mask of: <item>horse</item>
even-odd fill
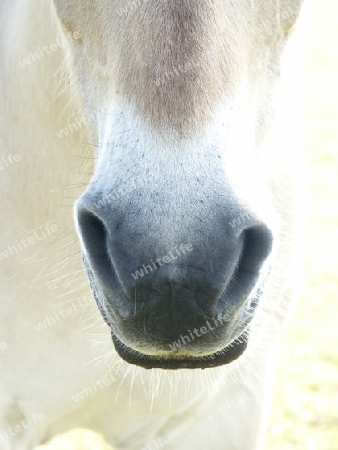
[[[74,427],[87,427],[100,433],[116,449],[198,449],[261,450],[269,416],[278,343],[297,290],[300,259],[303,159],[288,68],[292,52],[302,0],[248,0],[240,3],[229,0],[94,0],[2,0],[0,7],[1,27],[0,117],[1,153],[0,181],[2,194],[0,355],[1,359],[0,448],[6,450],[29,450]]]

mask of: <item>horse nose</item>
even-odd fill
[[[212,317],[221,314],[234,315],[247,300],[259,277],[260,271],[270,252],[272,244],[272,234],[266,225],[238,204],[236,213],[232,210],[232,216],[223,213],[217,214],[209,214],[213,223],[205,229],[189,231],[189,224],[181,223],[180,232],[170,232],[163,226],[152,232],[153,217],[132,220],[128,213],[118,213],[111,208],[97,209],[87,194],[78,200],[76,211],[79,235],[81,239],[85,259],[90,269],[95,286],[102,294],[116,320],[123,318],[136,322],[138,316],[141,323],[145,316],[153,317],[158,309],[159,319],[148,321],[148,330],[157,335],[161,332],[161,337],[170,340],[174,329],[186,329],[207,317]],[[171,324],[171,328],[166,326],[166,321]]]

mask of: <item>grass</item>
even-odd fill
[[[308,147],[310,188],[310,218],[308,228],[308,238],[305,287],[297,308],[291,320],[281,346],[280,362],[277,374],[274,401],[265,450],[338,450],[338,349],[338,329],[335,311],[338,270],[338,77],[338,29],[337,25],[338,5],[337,0],[313,0],[310,6],[312,17],[310,31],[305,53],[300,96]],[[83,450],[109,450],[100,437],[89,431],[73,431],[55,439],[51,445],[40,447],[40,450],[63,450],[67,448]]]

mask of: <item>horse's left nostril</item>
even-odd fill
[[[271,251],[273,238],[272,239],[272,234],[269,229],[262,225],[252,227],[243,231],[244,235],[244,239],[243,246],[238,268],[246,272],[252,273],[257,275],[262,265],[265,261]]]
[[[273,239],[271,231],[264,225],[256,225],[244,230],[239,238],[242,242],[242,247],[240,256],[235,270],[226,289],[228,299],[233,298],[238,300],[246,298],[254,287],[260,276],[260,271],[267,259],[271,251],[273,243]]]

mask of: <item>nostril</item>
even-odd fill
[[[241,304],[237,299],[247,299],[250,295],[260,277],[260,270],[270,254],[272,247],[272,234],[265,225],[259,225],[243,230],[240,236],[242,243],[242,248],[240,256],[237,263],[237,266],[226,289],[226,295],[221,301],[220,305],[223,305],[223,308],[227,308],[229,303],[240,306]]]
[[[244,236],[243,247],[239,263],[238,270],[243,270],[254,274],[258,274],[260,269],[272,250],[272,233],[264,226],[257,226],[244,230]]]
[[[80,209],[78,212],[78,226],[81,239],[83,243],[84,249],[87,255],[91,262],[95,263],[95,260],[109,259],[108,255],[107,242],[107,230],[105,226],[101,220],[96,215],[89,211],[85,209]]]

